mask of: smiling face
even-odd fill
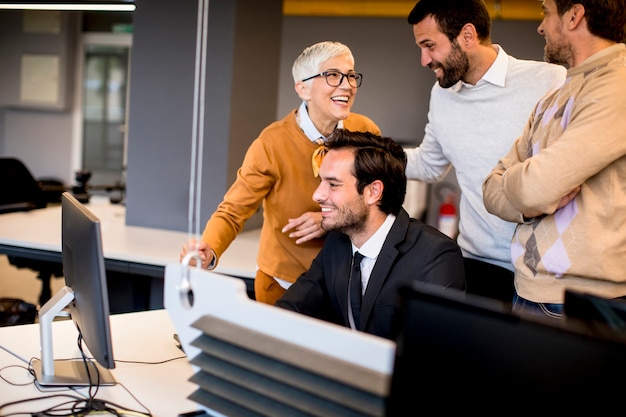
[[[352,87],[348,82],[347,78],[344,78],[339,86],[335,87],[328,85],[324,76],[320,76],[306,82],[297,82],[296,87],[297,91],[301,98],[307,102],[308,113],[314,125],[323,135],[328,136],[335,128],[340,120],[346,119],[350,114],[351,110],[357,91],[357,87]],[[319,72],[331,70],[336,70],[342,73],[354,72],[354,63],[351,57],[346,55],[333,58],[323,62]]]
[[[435,19],[433,16],[429,16],[412,26],[416,45],[420,48],[421,54],[421,62],[422,66],[427,67],[433,70],[440,86],[444,88],[448,88],[454,85],[459,81],[464,79],[470,68],[469,58],[465,52],[460,47],[456,39],[452,43],[447,37],[439,28]]]
[[[367,185],[363,195],[357,192],[357,180],[353,173],[354,165],[354,152],[347,147],[335,150],[331,149],[325,157],[320,170],[321,181],[313,196],[313,200],[320,204],[322,215],[322,226],[324,230],[337,230],[351,236],[357,235],[364,231],[369,214],[369,206],[366,201]]]

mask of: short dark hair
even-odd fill
[[[376,180],[381,180],[384,186],[383,194],[378,206],[384,213],[397,215],[401,209],[405,198],[407,182],[406,174],[407,156],[402,146],[390,138],[377,135],[370,132],[359,132],[342,129],[336,129],[328,139],[327,144],[328,149],[352,148],[355,156],[354,169],[353,173],[357,181],[357,192],[361,194],[366,186]]]
[[[483,0],[419,0],[411,11],[408,16],[408,23],[414,25],[420,22],[432,14],[440,30],[452,41],[459,35],[461,30],[465,24],[470,23],[474,25],[479,39],[481,43],[491,43],[491,18]]]
[[[626,39],[626,6],[624,0],[555,0],[558,15],[561,16],[576,4],[580,4],[584,7],[588,30],[592,34],[601,38],[617,42],[624,42]]]

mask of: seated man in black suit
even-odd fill
[[[402,147],[391,139],[364,132],[352,132],[341,129],[334,132],[327,144],[328,150],[320,169],[321,182],[312,197],[320,205],[323,216],[322,227],[329,233],[322,249],[307,272],[303,273],[277,302],[276,306],[325,320],[390,339],[394,339],[393,328],[398,313],[398,287],[412,282],[416,282],[464,291],[465,283],[463,260],[460,250],[456,243],[436,229],[408,216],[402,206],[405,196],[407,180],[405,174],[406,156]],[[359,271],[350,273],[353,262]],[[351,296],[351,282],[357,285]],[[359,263],[358,253],[364,256]]]

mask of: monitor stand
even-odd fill
[[[60,360],[53,360],[52,320],[74,299],[74,292],[66,285],[54,295],[41,309],[39,313],[41,348],[41,360],[36,359],[32,361],[36,384],[43,387],[76,386],[94,386],[115,385],[116,381],[110,371],[92,360],[86,362],[82,359]]]
[[[77,386],[104,386],[115,385],[116,381],[109,370],[92,361],[85,362],[81,359],[63,360],[55,360],[53,364],[54,366],[54,373],[50,375],[43,374],[42,362],[37,359],[33,359],[32,364],[37,385],[44,387]],[[89,375],[87,371],[86,363],[89,367]]]

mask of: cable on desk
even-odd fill
[[[78,417],[107,413],[120,417],[125,416],[152,417],[150,412],[143,412],[126,408],[116,403],[95,398],[86,398],[79,395],[75,395],[64,393],[57,393],[57,394],[28,398],[11,402],[0,404],[0,417],[22,416],[29,415],[36,417],[63,417],[67,416]],[[49,400],[57,398],[66,400],[50,407],[34,411],[23,411],[11,412],[7,414],[1,413],[3,409],[22,404]],[[117,383],[134,399],[145,408],[124,385]]]
[[[118,417],[127,416],[135,416],[152,417],[150,410],[122,384],[117,382],[146,412],[128,409],[110,401],[103,400],[96,398],[99,387],[100,377],[96,367],[96,384],[92,383],[89,363],[93,360],[87,357],[83,349],[82,342],[82,334],[79,329],[77,342],[88,377],[90,383],[88,387],[86,397],[74,387],[64,388],[74,390],[77,395],[73,395],[64,393],[29,398],[6,403],[0,405],[0,412],[4,409],[13,406],[26,403],[47,400],[57,398],[66,400],[45,409],[25,413],[35,417],[62,417],[66,416],[79,417],[102,413],[108,413]],[[32,365],[33,357],[29,363],[28,368],[15,365],[9,367],[17,366],[26,370],[32,378],[31,382],[41,392],[43,392],[40,387],[35,381],[34,369]],[[0,417],[20,416],[24,416],[25,412],[21,411],[7,414],[0,413]],[[7,383],[12,384],[6,378],[2,377]],[[21,386],[27,384],[18,384]]]
[[[32,381],[30,381],[22,383],[12,382],[6,377],[1,373],[7,369],[14,368],[22,369],[26,371],[31,375],[32,375],[27,367],[22,365],[9,365],[4,367],[0,368],[0,378],[8,384],[14,386],[26,386],[32,384]]]

